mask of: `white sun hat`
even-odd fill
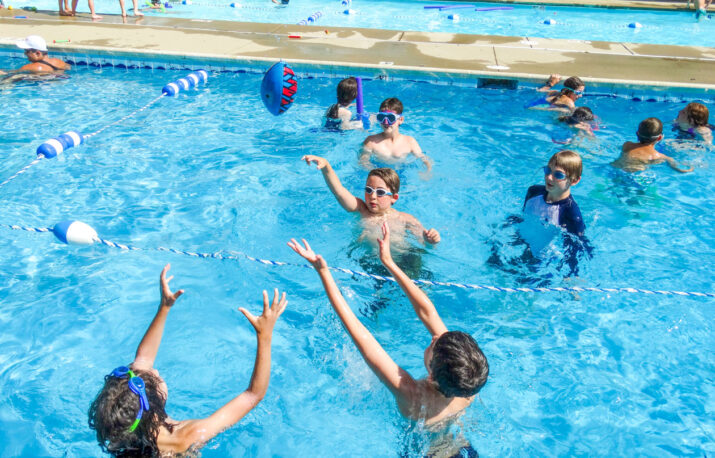
[[[22,40],[19,40],[16,44],[19,48],[24,49],[33,49],[46,52],[47,48],[45,40],[41,37],[36,35],[32,35]]]

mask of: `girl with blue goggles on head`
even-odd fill
[[[426,167],[427,171],[431,171],[431,160],[423,153],[419,144],[415,138],[400,133],[399,126],[404,122],[403,111],[403,106],[400,100],[396,98],[388,98],[381,103],[379,111],[374,118],[382,129],[381,133],[367,137],[363,143],[363,148],[360,158],[361,165],[367,169],[373,168],[371,162],[373,155],[379,162],[392,163],[405,160],[411,154],[420,159]]]
[[[253,373],[248,388],[207,418],[181,421],[171,419],[164,410],[169,390],[153,366],[161,340],[167,316],[177,299],[183,294],[183,290],[172,293],[168,283],[173,277],[165,278],[170,266],[166,264],[160,276],[161,301],[157,312],[137,349],[135,359],[129,367],[123,366],[118,367],[105,377],[104,385],[90,406],[89,415],[89,426],[95,430],[101,450],[116,456],[156,456],[171,453],[181,453],[200,447],[215,436],[240,420],[260,402],[267,391],[270,375],[272,333],[276,321],[285,309],[287,303],[285,293],[279,296],[278,290],[274,290],[273,301],[269,303],[267,291],[263,291],[263,313],[256,317],[243,308],[239,308],[255,329],[258,343]]]

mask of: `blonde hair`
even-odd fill
[[[564,170],[569,179],[576,181],[580,179],[582,172],[582,160],[578,154],[569,150],[562,150],[553,155],[548,162],[548,166],[552,168],[560,168]]]

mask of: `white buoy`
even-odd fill
[[[455,22],[459,22],[460,18],[461,17],[457,14],[449,14],[447,17],[448,19],[453,21]]]
[[[633,23],[629,23],[628,26],[630,28],[638,29],[643,27],[642,24],[641,24],[637,22],[631,22]]]
[[[91,227],[85,223],[78,221],[64,221],[54,225],[52,232],[59,240],[66,244],[89,245],[93,244],[98,237],[97,232]]]
[[[543,23],[547,25],[553,25],[557,24],[557,21],[555,19],[551,18],[544,20],[544,22]]]

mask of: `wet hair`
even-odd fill
[[[571,89],[575,91],[576,90],[581,86],[585,86],[583,82],[580,78],[576,76],[572,76],[565,80],[563,84],[564,87],[567,88]]]
[[[331,118],[337,118],[339,107],[349,105],[357,96],[357,81],[353,76],[340,81],[337,87],[337,103],[331,106],[326,114],[326,117]]]
[[[393,169],[389,168],[377,168],[370,171],[367,178],[372,176],[376,176],[380,178],[384,181],[386,185],[393,194],[398,194],[400,186],[400,180],[398,175]]]
[[[549,161],[547,165],[553,169],[557,167],[564,170],[569,179],[576,181],[581,178],[582,170],[582,160],[578,154],[569,150],[563,150],[554,154]]]
[[[559,94],[561,96],[569,96],[575,93],[575,91],[569,88],[565,87],[563,88],[562,88]]]
[[[401,115],[403,112],[403,104],[399,99],[395,97],[390,97],[392,98],[385,99],[381,104],[379,109],[381,112],[386,111],[391,111]]]
[[[433,345],[433,353],[430,368],[431,377],[437,385],[438,391],[447,397],[469,397],[475,395],[482,387],[486,383],[489,372],[489,366],[485,356],[472,336],[460,331],[450,331],[441,335]]]
[[[559,121],[564,122],[570,125],[574,125],[583,122],[589,122],[594,120],[594,116],[590,108],[586,107],[577,107],[571,115],[563,116],[559,117]]]
[[[150,372],[142,370],[134,370],[135,374],[143,379],[150,409],[144,413],[137,427],[132,433],[129,430],[136,418],[140,405],[140,397],[130,390],[127,377],[120,378],[109,375],[105,376],[105,383],[90,406],[89,411],[89,427],[95,430],[97,439],[102,450],[114,456],[121,457],[160,456],[160,452],[157,444],[157,439],[161,426],[166,427],[169,431],[173,431],[173,425],[166,422],[167,416],[165,410],[166,396],[161,389],[162,379]]]
[[[708,108],[704,105],[700,103],[694,102],[690,102],[686,107],[686,112],[689,123],[696,127],[707,126],[709,118],[709,112]]]
[[[658,118],[652,117],[644,120],[640,123],[637,132],[637,136],[640,143],[655,143],[662,134],[663,130],[663,124]]]

